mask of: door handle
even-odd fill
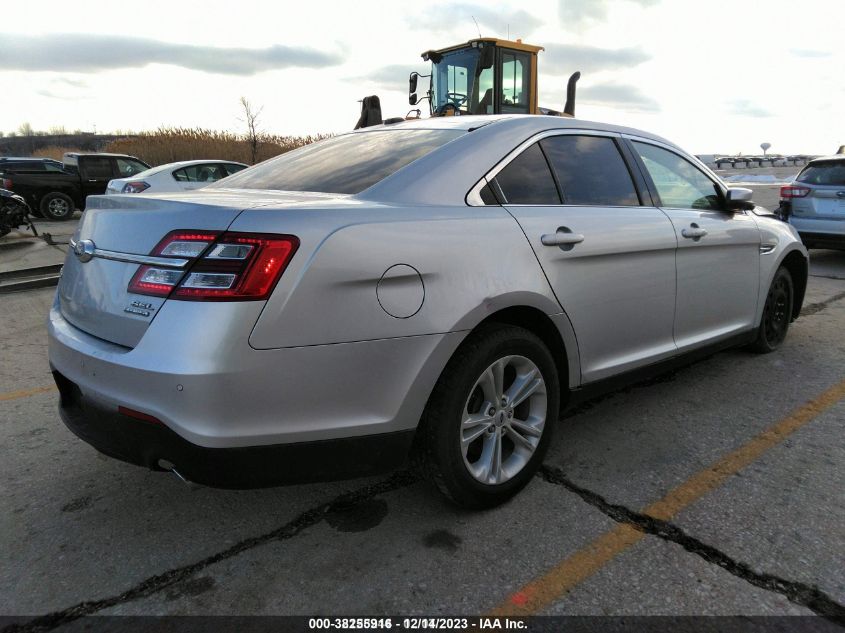
[[[583,242],[585,238],[584,235],[564,231],[559,229],[555,234],[545,234],[541,236],[541,243],[546,246],[571,246]]]
[[[681,233],[684,238],[692,239],[697,240],[707,235],[706,229],[700,228],[697,224],[693,223],[690,228],[686,228],[682,229]]]

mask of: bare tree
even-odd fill
[[[29,137],[34,135],[34,131],[32,125],[28,122],[23,122],[18,128],[18,135],[21,136]]]
[[[261,133],[258,127],[258,122],[259,116],[263,110],[263,106],[256,110],[246,97],[242,96],[240,99],[240,103],[243,109],[244,114],[244,118],[239,120],[246,122],[247,128],[247,139],[249,143],[251,151],[251,164],[255,164],[257,159],[258,147]]]

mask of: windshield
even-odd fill
[[[434,109],[438,110],[447,104],[452,104],[463,112],[469,112],[469,103],[478,102],[477,96],[473,99],[474,80],[480,54],[479,49],[475,48],[467,48],[443,54],[439,62],[433,64],[432,72],[434,97],[433,102]],[[492,77],[489,85],[492,89]]]
[[[465,133],[461,130],[401,129],[360,132],[330,138],[289,152],[233,175],[206,188],[234,188],[357,194],[439,147]]]

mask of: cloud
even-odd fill
[[[577,27],[589,22],[602,22],[606,20],[610,8],[621,0],[559,0],[558,10],[561,23],[565,27]],[[626,0],[643,7],[649,7],[658,4],[661,0]]]
[[[540,66],[545,74],[568,75],[577,70],[584,72],[593,72],[634,67],[647,61],[652,57],[638,47],[631,47],[616,49],[609,49],[571,44],[554,44],[546,47],[546,51],[540,54]]]
[[[773,116],[772,112],[761,106],[755,102],[745,99],[739,99],[728,102],[728,111],[732,114],[740,116],[757,117],[769,117]]]
[[[479,28],[484,37],[507,37],[509,32],[512,39],[529,36],[536,28],[543,24],[542,20],[524,10],[505,10],[485,5],[466,3],[456,3],[428,7],[421,11],[421,15],[414,17],[410,22],[413,26],[428,30],[442,31],[446,29],[453,31],[458,30],[467,33],[467,40],[477,36]],[[478,22],[478,30],[473,19]]]
[[[576,94],[576,104],[581,103],[614,107],[618,107],[629,111],[654,112],[661,111],[658,102],[644,94],[638,87],[626,84],[604,83],[586,86],[578,90]]]
[[[426,63],[421,61],[418,66],[397,64],[389,65],[378,68],[365,75],[350,78],[349,80],[356,83],[369,82],[385,90],[407,92],[409,76],[411,72],[415,71],[424,74],[430,74],[430,67]],[[428,88],[428,78],[419,79],[418,88],[418,92],[423,92]]]
[[[264,71],[292,67],[320,68],[339,64],[343,61],[340,54],[280,45],[263,48],[228,48],[180,44],[144,38],[88,34],[53,34],[49,36],[35,36],[4,34],[0,54],[0,68],[11,70],[91,73],[118,68],[140,68],[154,63],[172,65],[205,72],[234,75],[251,75]]]
[[[811,49],[805,49],[793,48],[788,51],[794,56],[805,58],[824,58],[832,56],[832,53],[828,51],[823,51]]]

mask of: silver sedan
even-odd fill
[[[749,345],[759,353],[777,350],[801,308],[807,279],[807,253],[792,227],[750,202],[750,190],[728,188],[696,159],[666,140],[634,129],[549,116],[460,116],[378,126],[324,140],[250,168],[195,193],[91,197],[66,262],[49,319],[49,356],[61,396],[60,415],[72,431],[107,455],[208,485],[243,487],[361,475],[399,466],[409,458],[446,496],[466,507],[500,504],[527,484],[540,463],[556,422],[567,404],[615,380],[635,378],[691,355],[731,345]]]

